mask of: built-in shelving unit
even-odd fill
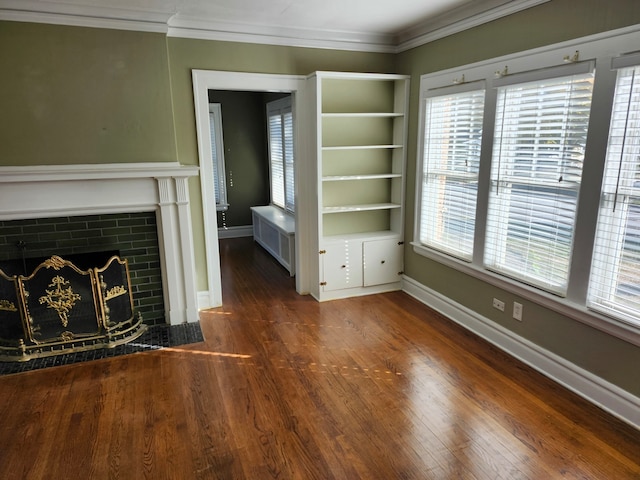
[[[316,297],[321,300],[370,293],[399,288],[402,260],[406,135],[408,95],[408,77],[399,75],[318,72],[311,77],[316,93],[318,188],[318,243],[320,259],[319,272],[319,287]],[[385,271],[379,278],[373,278],[370,272],[381,270],[372,266],[371,246],[365,243],[384,240],[386,247],[376,249],[376,255],[383,255],[378,261]]]

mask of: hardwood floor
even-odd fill
[[[31,479],[328,479],[640,479],[640,432],[622,423],[434,313],[410,297],[400,292],[323,303],[295,294],[293,278],[248,238],[221,241],[224,307],[201,313],[205,343],[0,377],[0,479]]]

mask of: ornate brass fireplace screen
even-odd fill
[[[112,256],[104,267],[82,271],[70,261],[54,256],[38,265],[30,276],[17,275],[9,276],[0,269],[0,361],[21,361],[64,353],[116,346],[134,339],[141,335],[146,328],[140,315],[134,315],[133,300],[127,259]]]

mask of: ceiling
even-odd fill
[[[0,0],[0,20],[26,21],[148,31],[162,31],[172,36],[286,45],[371,51],[396,51],[406,49],[516,12],[549,0],[213,0]]]

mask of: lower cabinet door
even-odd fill
[[[352,241],[343,241],[327,243],[324,247],[325,253],[321,255],[323,271],[323,290],[326,291],[338,290],[357,287],[361,287],[363,283],[362,257],[363,253],[361,240]]]
[[[398,244],[398,238],[391,240],[375,240],[363,242],[363,286],[369,286],[397,282],[400,280],[400,276],[403,269],[403,246]]]

